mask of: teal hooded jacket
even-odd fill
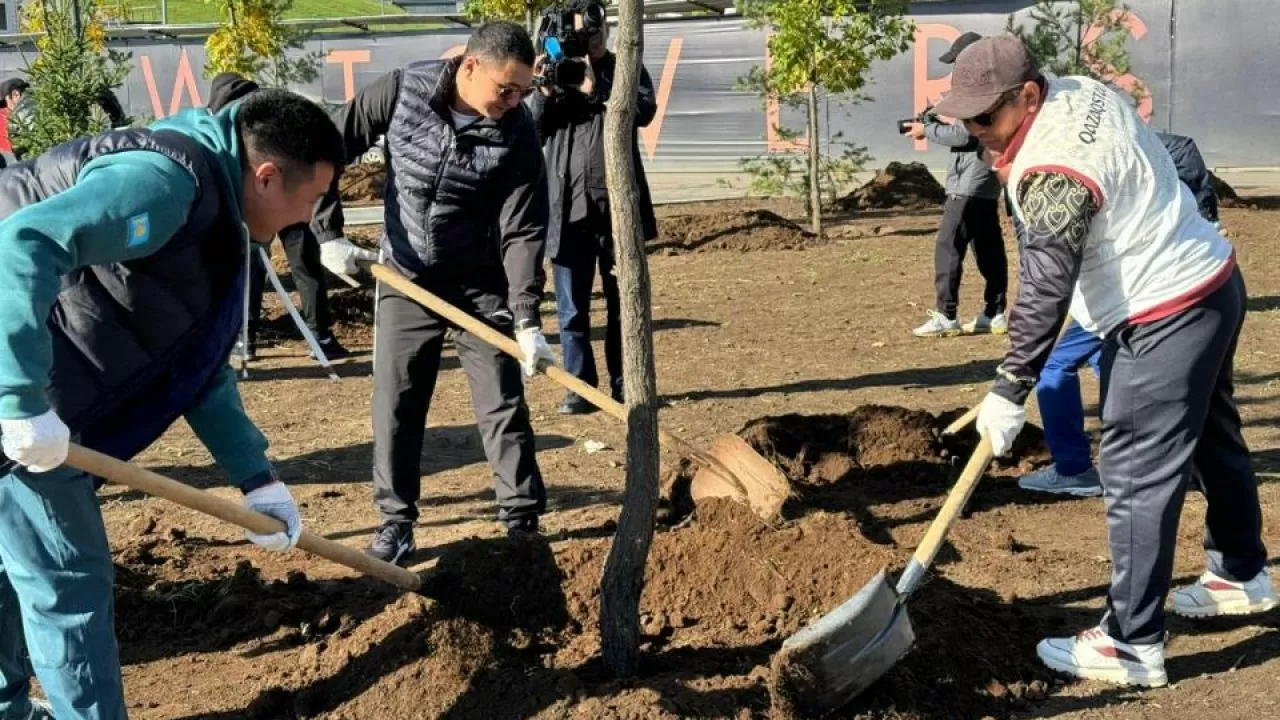
[[[124,262],[157,253],[185,223],[197,193],[195,178],[177,162],[155,151],[137,150],[105,154],[82,166],[74,185],[60,193],[16,211],[0,222],[0,336],[6,340],[0,347],[0,419],[19,419],[38,415],[50,410],[45,391],[52,367],[52,350],[46,322],[60,287],[61,276],[84,266]],[[244,412],[233,369],[225,365],[205,391],[182,415],[235,485],[247,490],[275,477],[266,455],[267,440]],[[237,105],[216,114],[194,108],[155,123],[150,127],[181,132],[205,147],[223,186],[224,196],[243,220],[242,148],[235,121]],[[230,237],[228,243],[244,242]]]

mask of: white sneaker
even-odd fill
[[[1211,572],[1205,572],[1196,583],[1175,592],[1172,599],[1173,612],[1181,616],[1195,618],[1212,617],[1222,615],[1248,615],[1270,611],[1280,605],[1269,571],[1265,568],[1252,579],[1243,583],[1226,580]]]
[[[929,320],[912,331],[914,335],[921,338],[944,337],[949,337],[961,335],[963,330],[957,320],[948,318],[937,310],[928,310]]]
[[[999,313],[992,317],[980,313],[970,322],[961,326],[965,334],[988,334],[1003,335],[1008,333],[1008,322],[1005,313]]]
[[[1050,669],[1080,678],[1098,680],[1121,685],[1138,685],[1148,687],[1165,686],[1168,681],[1164,666],[1164,643],[1141,645],[1125,643],[1114,639],[1100,628],[1093,628],[1070,638],[1048,638],[1037,644],[1037,655]]]

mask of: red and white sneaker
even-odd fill
[[[1211,572],[1205,572],[1196,583],[1174,592],[1171,605],[1173,612],[1184,617],[1199,618],[1227,615],[1248,615],[1270,611],[1280,605],[1269,571],[1265,568],[1252,579],[1244,583],[1227,580]]]
[[[1114,639],[1100,628],[1092,628],[1070,638],[1047,638],[1037,645],[1037,655],[1050,669],[1080,678],[1099,680],[1121,685],[1137,685],[1149,687],[1165,686],[1168,681],[1164,666],[1164,643],[1140,645],[1125,643]]]

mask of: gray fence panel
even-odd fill
[[[1266,24],[1280,14],[1280,0],[1131,0],[1133,72],[1148,90],[1151,124],[1196,138],[1211,166],[1280,166],[1280,74],[1271,72],[1276,57]],[[803,129],[803,113],[784,107],[772,121],[757,96],[733,89],[737,79],[765,60],[765,34],[745,28],[740,18],[651,22],[646,28],[645,62],[663,101],[655,124],[641,133],[646,164],[654,171],[700,171],[735,168],[738,159],[786,149],[768,130],[775,120],[790,128]],[[907,53],[875,67],[867,104],[849,105],[836,98],[824,104],[823,144],[840,134],[840,140],[866,146],[879,165],[892,160],[922,160],[937,168],[945,162],[944,150],[897,136],[894,121],[912,115],[947,89],[949,68],[936,59],[961,32],[1000,33],[1010,12],[1025,13],[1029,2],[954,2],[916,4],[917,42]],[[297,91],[334,104],[387,70],[419,60],[437,58],[464,45],[467,33],[460,29],[375,35],[326,35],[312,41],[307,49],[323,51],[327,59],[320,80]],[[204,51],[201,41],[142,41],[116,42],[117,48],[133,52],[134,69],[119,94],[131,113],[165,116],[175,109],[200,104],[207,98],[208,82],[203,76]],[[17,73],[24,64],[20,52],[0,51],[0,77]]]

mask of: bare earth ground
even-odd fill
[[[454,353],[449,348],[426,430],[417,568],[431,573],[424,595],[403,595],[300,552],[281,558],[254,549],[232,528],[177,507],[108,485],[102,502],[118,564],[119,627],[131,717],[145,719],[316,718],[763,718],[769,714],[768,660],[784,638],[844,599],[884,564],[896,572],[924,533],[973,438],[940,443],[936,415],[979,401],[1005,343],[989,336],[923,341],[909,335],[931,302],[934,211],[881,211],[835,220],[829,243],[780,230],[778,219],[800,215],[790,202],[735,201],[663,209],[667,231],[651,256],[662,423],[696,443],[748,426],[743,435],[777,460],[799,490],[780,528],[766,528],[736,507],[709,503],[676,528],[663,527],[656,537],[644,603],[645,672],[633,681],[611,681],[598,664],[596,585],[616,517],[623,477],[620,427],[602,414],[565,420],[554,412],[562,393],[543,377],[529,382],[529,394],[552,511],[544,519],[545,542],[513,547],[495,527],[492,485]],[[1036,664],[1033,647],[1044,633],[1073,633],[1098,617],[1110,571],[1101,501],[1028,496],[1014,486],[1015,475],[1044,461],[1032,431],[1019,461],[999,467],[983,483],[911,608],[920,642],[911,656],[840,718],[1258,718],[1278,715],[1275,679],[1280,673],[1280,615],[1203,625],[1171,620],[1170,688],[1140,693],[1054,679]],[[367,327],[343,324],[341,334],[360,353],[340,365],[341,382],[328,381],[296,339],[262,350],[242,388],[248,410],[263,428],[310,529],[358,548],[378,523],[370,500],[370,338]],[[1251,293],[1249,318],[1237,358],[1238,394],[1260,477],[1269,548],[1280,548],[1280,329],[1279,214],[1273,199],[1260,210],[1224,210]],[[236,500],[186,426],[178,426],[138,460],[149,468]],[[1176,570],[1179,584],[1200,573],[1201,498],[1188,497]],[[980,285],[970,260],[961,313],[979,310]],[[344,289],[343,317],[356,320],[366,306]],[[674,216],[737,214],[760,209],[746,221]],[[1085,398],[1096,401],[1097,383],[1085,372]],[[734,221],[764,229],[724,232]],[[605,451],[587,453],[587,440],[605,442]],[[554,334],[554,308],[543,311]]]

